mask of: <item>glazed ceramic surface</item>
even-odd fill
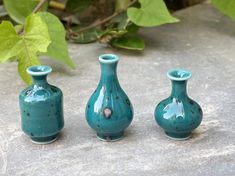
[[[34,143],[43,144],[52,142],[56,139],[58,134],[64,125],[63,112],[63,98],[62,91],[58,88],[49,84],[46,79],[47,75],[52,71],[51,67],[47,66],[32,66],[27,69],[28,74],[32,76],[33,80],[33,84],[22,91],[19,96],[19,99],[21,115],[22,130],[31,138]]]
[[[101,68],[101,77],[98,86],[90,98],[87,104],[86,109],[86,118],[88,123],[97,133],[97,137],[102,140],[109,141],[114,141],[120,139],[123,135],[124,131],[130,124],[133,118],[133,109],[131,103],[129,99],[123,90],[120,86],[117,76],[116,70],[118,61],[119,60],[118,56],[111,54],[100,55],[99,60]]]
[[[202,110],[198,103],[188,97],[186,89],[187,80],[191,77],[191,73],[189,71],[178,69],[168,71],[167,75],[172,82],[172,91],[170,97],[163,100],[158,104],[155,110],[155,119],[158,124],[163,128],[167,136],[174,139],[179,140],[186,139],[190,137],[192,131],[199,126],[202,120]]]

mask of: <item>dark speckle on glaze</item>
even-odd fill
[[[191,100],[189,100],[189,103],[192,105],[195,103]]]
[[[199,106],[198,110],[201,114],[202,110]]]
[[[27,116],[30,116],[30,113],[27,113]]]
[[[56,93],[57,92],[56,88],[52,87],[51,90]]]
[[[129,99],[126,99],[126,102],[129,106],[130,104],[130,103]]]

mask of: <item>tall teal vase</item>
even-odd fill
[[[186,89],[187,80],[191,77],[191,73],[188,71],[179,69],[170,70],[167,74],[168,78],[172,81],[172,91],[170,97],[161,101],[157,106],[155,110],[155,119],[159,126],[163,128],[166,134],[169,138],[177,140],[181,140],[188,139],[190,136],[192,131],[199,126],[202,120],[202,110],[198,103],[188,97]]]
[[[49,84],[46,79],[47,75],[52,71],[51,67],[47,66],[32,66],[27,69],[27,73],[31,75],[33,79],[33,84],[22,91],[19,96],[19,102],[20,106],[21,118],[22,129],[31,139],[33,143],[40,144],[46,144],[55,141],[59,133],[64,126],[63,109],[63,98],[62,91],[58,88]]]
[[[87,104],[86,109],[86,119],[88,123],[96,132],[99,139],[105,141],[115,141],[123,137],[124,131],[130,124],[133,118],[133,108],[131,103],[129,99],[121,87],[118,80],[116,70],[119,58],[115,55],[111,54],[104,54],[99,57],[99,60],[101,68],[101,77],[98,86],[90,98]]]

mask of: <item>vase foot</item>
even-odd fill
[[[182,140],[186,140],[190,138],[191,137],[191,133],[185,133],[181,134],[175,133],[171,133],[165,132],[167,138],[168,136],[169,139],[181,141]]]
[[[123,130],[122,132],[117,133],[113,134],[107,134],[101,133],[97,133],[97,138],[102,141],[110,142],[114,142],[122,139],[124,134]]]
[[[58,136],[58,134],[55,134],[55,135],[47,137],[31,137],[31,141],[35,144],[41,144],[39,145],[49,144],[57,140]]]

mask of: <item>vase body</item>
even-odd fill
[[[47,75],[52,71],[51,67],[47,66],[32,66],[27,69],[28,74],[32,75],[33,81],[32,85],[20,92],[19,99],[21,118],[22,130],[31,138],[32,142],[39,144],[46,144],[55,141],[59,133],[64,126],[63,109],[63,96],[62,91],[58,88],[49,84],[46,79]]]
[[[192,131],[199,126],[202,120],[202,110],[198,103],[188,97],[186,89],[187,80],[191,77],[191,73],[187,71],[179,69],[168,71],[167,76],[172,80],[172,91],[170,97],[163,100],[159,103],[155,109],[155,119],[159,126],[163,128],[165,132],[168,137],[177,140],[182,140],[186,139],[190,137]]]
[[[133,118],[133,110],[132,105],[129,99],[123,90],[120,86],[117,76],[116,70],[118,61],[118,56],[110,54],[100,55],[99,60],[101,68],[101,75],[100,80],[98,86],[94,92],[91,96],[87,104],[86,109],[86,119],[91,128],[95,130],[99,139],[106,141],[114,141],[122,138],[124,131],[130,124]]]

